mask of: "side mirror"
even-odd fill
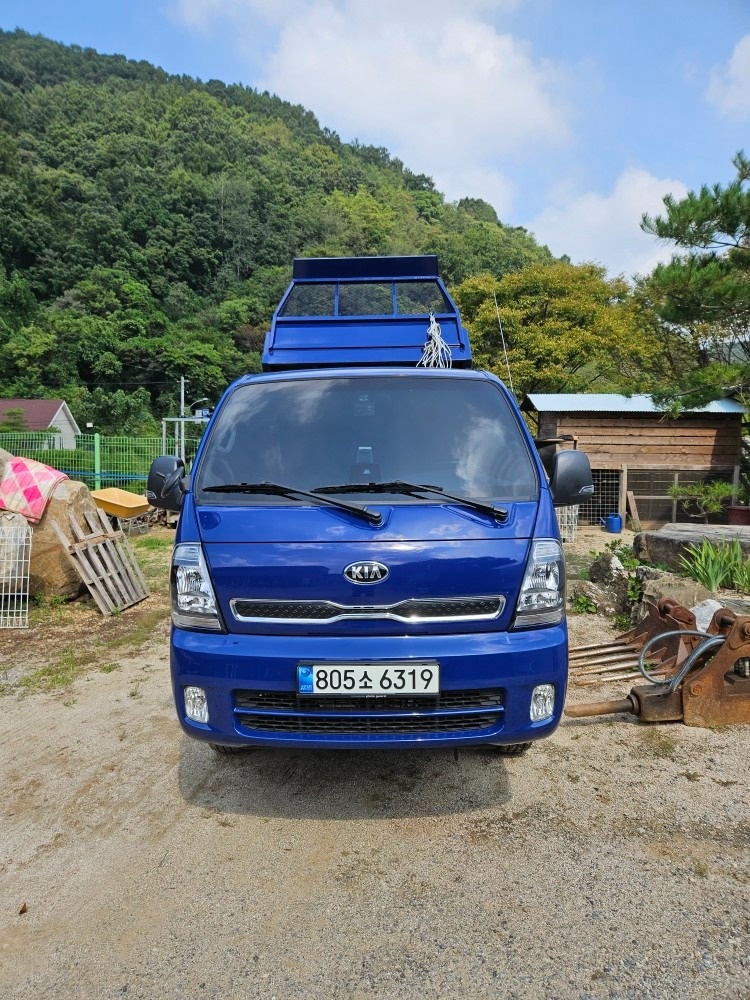
[[[549,485],[554,506],[569,506],[582,504],[591,499],[595,491],[589,460],[585,453],[575,450],[564,450],[555,454],[552,463],[551,479]]]
[[[148,475],[147,486],[145,495],[151,505],[159,509],[175,512],[180,510],[184,493],[182,487],[185,477],[185,467],[182,459],[172,456],[160,456],[153,461]]]

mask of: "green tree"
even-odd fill
[[[469,328],[476,362],[497,374],[505,382],[511,381],[519,399],[529,392],[625,391],[650,360],[655,350],[645,333],[631,301],[629,288],[622,279],[606,280],[604,269],[591,265],[574,265],[562,263],[536,264],[498,279],[486,274],[469,278],[455,289],[455,299]]]
[[[3,413],[0,417],[0,433],[14,433],[24,431],[28,429],[24,410],[20,408],[10,408]]]
[[[118,389],[111,393],[101,388],[96,388],[91,391],[64,394],[79,425],[83,427],[92,422],[95,432],[117,436],[151,436],[159,433],[161,427],[151,414],[151,399],[147,391],[142,388],[130,393]]]
[[[686,405],[696,405],[732,392],[745,391],[750,385],[750,160],[741,150],[733,160],[737,177],[727,185],[704,186],[679,200],[670,195],[663,199],[665,214],[657,217],[643,216],[643,231],[675,245],[685,252],[673,256],[669,263],[658,265],[645,283],[645,291],[670,333],[676,329],[693,362],[678,381],[662,388],[663,398]]]

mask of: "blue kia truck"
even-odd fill
[[[265,340],[262,374],[248,375],[229,386],[211,417],[188,476],[180,459],[164,455],[151,465],[147,494],[154,506],[180,511],[171,571],[172,610],[171,669],[176,710],[184,732],[224,753],[251,747],[369,749],[490,745],[514,754],[553,732],[561,718],[567,681],[564,560],[554,506],[582,503],[593,491],[589,462],[577,450],[560,450],[546,473],[513,396],[493,374],[472,369],[468,336],[432,256],[298,260]]]

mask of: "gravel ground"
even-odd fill
[[[60,693],[6,694],[0,774],[0,998],[66,998],[371,998],[750,998],[750,727],[692,730],[679,724],[647,726],[629,717],[565,721],[554,736],[519,758],[504,759],[490,752],[304,753],[261,751],[223,759],[183,736],[174,717],[167,673],[166,626],[161,624],[147,644],[91,668]],[[578,615],[570,621],[575,643],[613,634],[606,622]],[[576,702],[619,693],[604,689],[570,692]]]

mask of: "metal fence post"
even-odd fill
[[[95,432],[94,437],[94,476],[95,490],[101,490],[101,459],[100,434]]]

